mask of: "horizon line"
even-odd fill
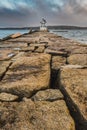
[[[47,25],[47,27],[57,27],[55,26],[60,27],[72,27],[83,28],[87,28],[87,26],[83,26],[73,25]],[[23,27],[14,26],[8,27],[10,26],[6,27],[0,27],[0,29],[9,28],[27,28],[40,27],[39,25],[35,26],[21,26]]]

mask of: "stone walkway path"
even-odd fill
[[[18,35],[14,35],[14,37],[10,37],[4,40],[0,41],[0,130],[58,130],[87,130],[87,45],[78,43],[78,42],[67,39],[48,32],[34,32],[30,34]]]

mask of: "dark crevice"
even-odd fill
[[[35,52],[38,48],[38,46],[35,46],[34,50],[31,52]]]
[[[70,112],[71,117],[74,119],[75,123],[76,130],[87,130],[87,120],[85,119],[84,118],[81,113],[77,105],[73,102],[71,98],[65,89],[65,88],[66,87],[62,86],[60,76],[60,70],[57,76],[59,76],[55,79],[57,79],[56,84],[56,88],[57,88],[61,91],[64,96],[64,99],[68,108]]]
[[[66,64],[68,65],[69,64],[68,59],[68,57],[66,57]]]
[[[57,80],[58,78],[59,70],[53,69],[51,71],[51,88],[54,89],[58,88]]]
[[[75,122],[75,124],[76,130],[87,130],[87,120],[85,120],[80,111],[76,104],[74,103],[70,97],[67,92],[64,88],[64,86],[61,86],[60,90],[64,96],[64,99],[67,105],[71,115]]]
[[[12,61],[8,66],[3,74],[1,75],[0,80],[1,81],[2,80],[9,69],[9,68],[12,64]]]
[[[84,118],[81,113],[77,105],[73,102],[71,98],[65,89],[64,90],[65,87],[61,85],[60,73],[60,69],[58,70],[52,69],[51,72],[52,70],[51,75],[51,88],[54,89],[59,89],[62,93],[64,95],[64,99],[69,110],[70,114],[73,119],[75,123],[75,129],[78,130],[87,130],[87,120],[85,119]]]
[[[52,55],[51,55],[50,68],[50,89],[51,87],[53,90],[54,86],[53,83],[54,85],[54,77],[57,77],[55,76],[54,75],[55,72],[52,70]]]

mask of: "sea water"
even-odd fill
[[[86,43],[87,45],[87,30],[85,29],[81,29],[77,30],[52,30],[50,31],[56,34],[64,37],[70,39],[75,40],[82,43]]]
[[[1,29],[0,30],[0,39],[1,39],[12,34],[19,33],[23,34],[29,32],[29,30],[27,29],[14,29],[8,30],[10,29],[3,29],[5,30]]]

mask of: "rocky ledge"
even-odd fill
[[[4,39],[0,43],[0,130],[86,130],[87,128],[87,45],[78,43],[78,42],[67,39],[48,32],[33,32],[21,35],[19,33]]]

